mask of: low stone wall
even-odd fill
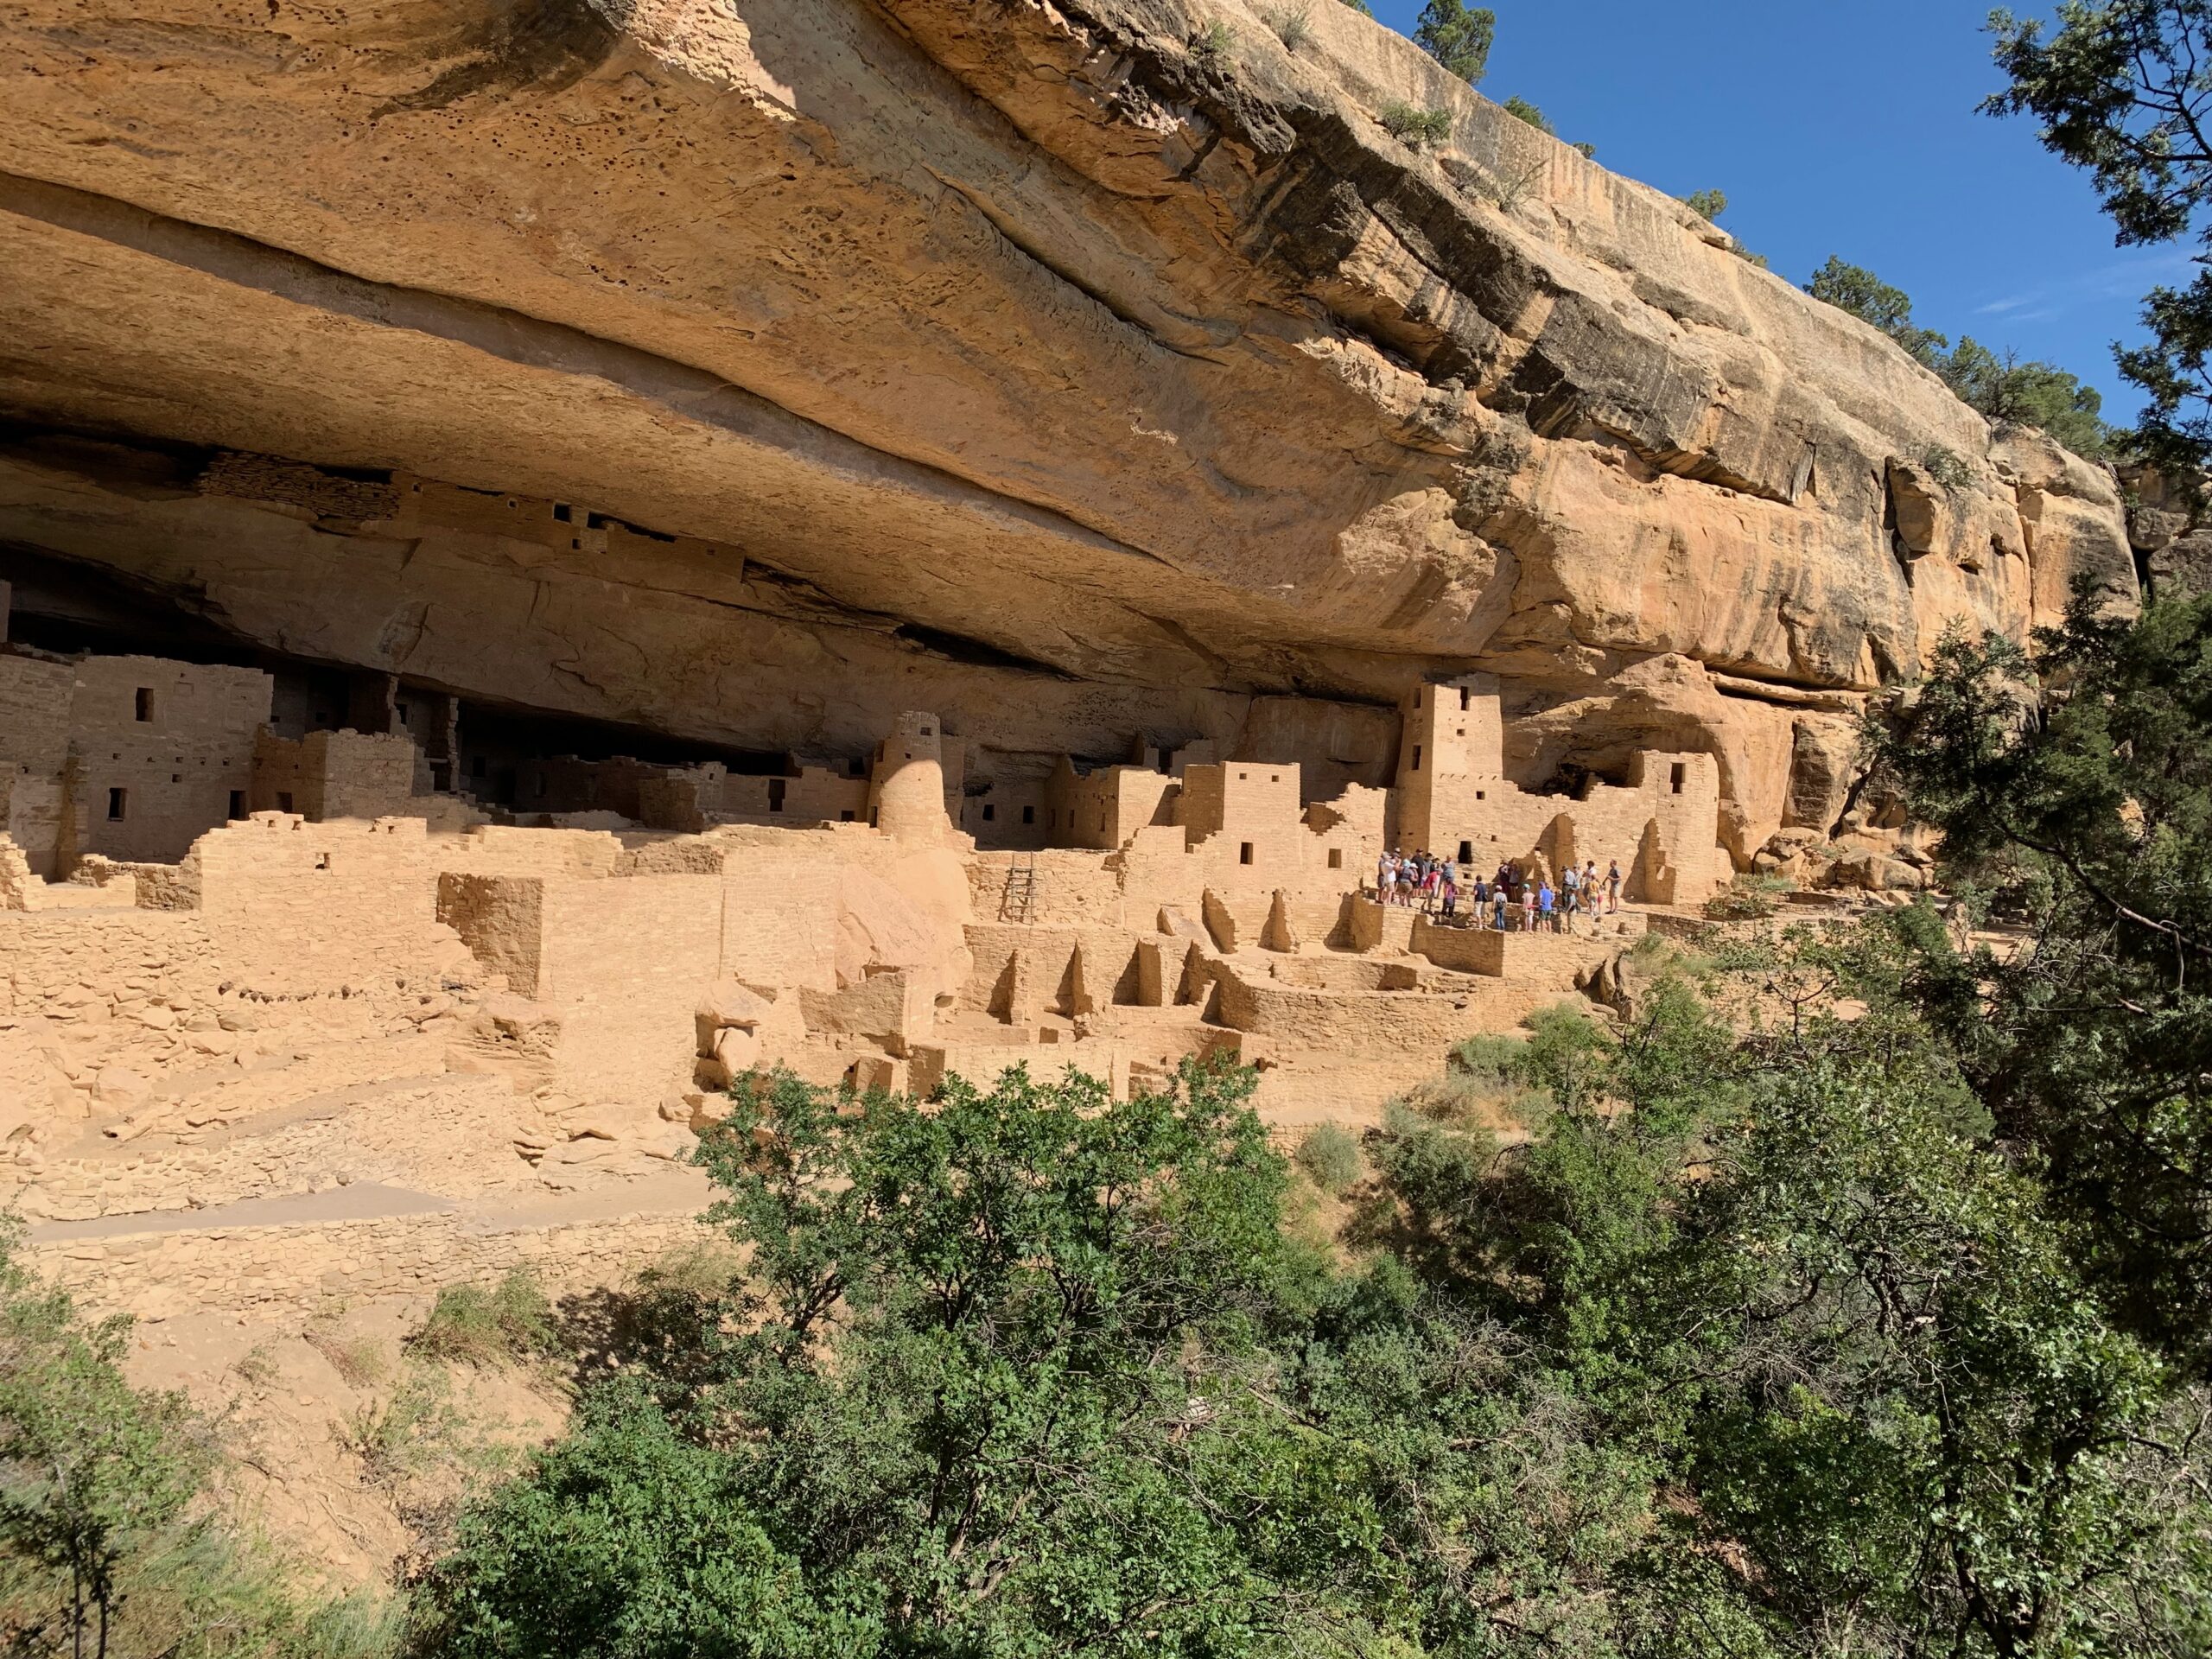
[[[467,1216],[439,1214],[63,1241],[33,1246],[33,1264],[73,1293],[95,1313],[125,1313],[149,1321],[207,1311],[309,1315],[334,1300],[354,1303],[403,1295],[427,1300],[447,1284],[493,1281],[517,1268],[528,1268],[551,1295],[616,1281],[638,1266],[713,1235],[691,1215],[641,1212],[596,1219],[491,1230]]]
[[[1624,913],[1606,919],[1600,935],[1497,931],[1488,927],[1444,927],[1417,917],[1412,931],[1410,949],[1439,966],[1462,972],[1564,988],[1645,931],[1643,915]]]
[[[1244,976],[1223,963],[1215,970],[1219,996],[1213,1014],[1222,1025],[1271,1039],[1280,1046],[1314,1050],[1331,1054],[1396,1053],[1425,1049],[1438,1052],[1473,1031],[1513,1022],[1524,1010],[1497,997],[1507,987],[1471,982],[1465,995],[1447,997],[1416,992],[1315,991]]]

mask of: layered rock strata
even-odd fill
[[[1442,673],[1496,672],[1528,737],[1510,760],[1522,783],[1618,770],[1637,748],[1705,749],[1720,762],[1724,843],[1745,864],[1776,830],[1843,810],[1850,721],[1865,694],[1910,676],[1953,620],[2021,633],[2087,572],[2132,594],[2135,570],[2113,480],[2030,433],[1994,433],[1885,338],[1755,266],[1680,203],[1595,165],[1454,82],[1404,40],[1325,0],[1294,53],[1252,7],[1166,0],[419,0],[364,10],[244,0],[22,0],[0,19],[11,95],[0,130],[0,542],[111,574],[251,645],[398,675],[456,694],[763,749],[850,747],[901,708],[934,707],[976,744],[971,774],[1197,737],[1341,779],[1389,770],[1399,698]],[[1409,149],[1380,124],[1394,103],[1446,111],[1449,138]],[[423,486],[482,498],[476,517],[418,506]]]

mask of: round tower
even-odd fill
[[[900,715],[893,731],[879,750],[871,785],[870,822],[881,830],[902,840],[941,843],[949,835],[951,825],[945,809],[942,727],[935,715],[912,711]]]

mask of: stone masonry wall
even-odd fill
[[[97,853],[121,860],[178,861],[207,828],[243,814],[251,785],[254,734],[270,717],[274,682],[261,671],[186,664],[145,656],[91,656],[78,659],[69,716],[68,801],[73,843],[67,854]]]

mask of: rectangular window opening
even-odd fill
[[[1249,866],[1254,864],[1254,843],[1243,842],[1240,845],[1240,864]]]
[[[1686,781],[1686,765],[1682,763],[1674,763],[1670,770],[1671,793],[1679,794],[1683,792]]]
[[[1033,805],[1025,805],[1022,809],[1022,823],[1026,825],[1033,825],[1035,821]]]
[[[1413,749],[1411,770],[1417,772],[1421,769],[1422,746],[1415,745]]]
[[[1464,840],[1459,845],[1457,861],[1462,865],[1470,864],[1473,861],[1473,853],[1471,841]]]
[[[787,788],[786,780],[780,779],[772,779],[768,783],[767,803],[767,810],[772,813],[780,813],[785,810]]]
[[[246,817],[245,794],[244,791],[233,790],[228,792],[227,818],[233,821]]]
[[[121,787],[111,787],[108,791],[107,817],[110,822],[125,820],[127,805],[127,790]]]
[[[987,823],[995,822],[995,808],[994,804],[985,804],[982,809],[982,820]]]
[[[153,717],[153,693],[150,688],[141,687],[135,691],[135,720],[139,722],[150,722]]]
[[[1471,691],[1470,688],[1461,687],[1459,693],[1459,707],[1462,711],[1467,710],[1471,706]]]
[[[279,791],[277,795],[278,810],[282,812],[289,813],[294,810],[294,797],[289,791]]]
[[[1341,869],[1343,866],[1343,849],[1332,848],[1328,850],[1327,860],[1327,867],[1331,869]]]
[[[855,810],[846,809],[840,811],[840,822],[854,822],[855,818]]]

